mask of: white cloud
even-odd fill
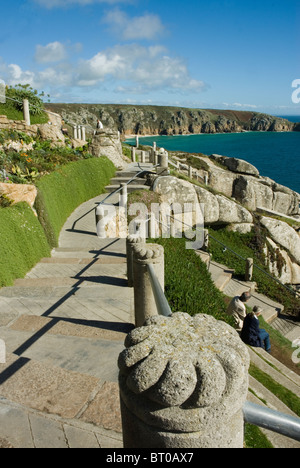
[[[172,58],[166,55],[161,55],[166,50],[161,47],[145,47],[135,44],[130,45],[118,46],[106,51],[100,52],[90,59],[80,63],[78,84],[82,86],[95,86],[97,82],[101,82],[110,77],[120,81],[119,88],[130,92],[134,89],[147,91],[157,89],[169,89],[185,91],[187,90],[200,91],[206,86],[202,81],[196,80],[190,77],[188,70],[184,62],[181,58]],[[126,81],[126,86],[122,83]]]
[[[190,92],[197,93],[205,89],[205,85],[202,81],[192,78],[183,59],[179,57],[171,57],[167,50],[160,45],[145,47],[138,44],[131,44],[119,45],[99,52],[90,58],[69,62],[63,58],[67,49],[58,42],[43,46],[38,46],[36,53],[36,66],[34,70],[23,70],[18,64],[6,64],[0,61],[0,76],[10,85],[29,83],[34,88],[48,92],[52,95],[65,92],[69,93],[76,88],[82,88],[86,94],[95,89],[107,89],[114,93],[141,94],[147,94],[154,91],[159,92],[185,93]]]
[[[45,46],[37,45],[36,48],[35,60],[39,63],[44,63],[57,62],[61,61],[65,59],[67,55],[65,46],[61,43],[56,41],[56,42],[49,43],[49,44]]]
[[[158,15],[152,14],[146,14],[142,16],[138,16],[131,18],[124,12],[118,9],[109,12],[104,19],[103,22],[108,24],[112,28],[112,32],[118,35],[125,40],[140,40],[144,39],[149,40],[159,37],[164,33],[165,29]]]

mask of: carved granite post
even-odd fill
[[[127,266],[127,271],[128,285],[129,287],[133,287],[133,246],[139,243],[143,243],[146,241],[143,238],[130,235],[129,235],[126,240],[126,246]]]
[[[124,448],[242,448],[244,423],[242,408],[247,398],[249,357],[247,348],[241,340],[235,330],[224,322],[215,320],[212,316],[201,314],[192,317],[185,313],[178,312],[169,317],[158,316],[149,318],[142,327],[134,329],[125,340],[126,349],[119,356],[119,379]]]
[[[147,319],[152,316],[157,314],[157,309],[154,296],[152,290],[150,278],[147,266],[150,262],[153,265],[157,278],[160,283],[163,291],[164,289],[164,249],[162,246],[155,244],[150,244],[138,243],[133,246],[133,270],[134,292],[135,324],[138,327],[142,326]]]
[[[245,280],[248,281],[252,281],[253,273],[253,258],[247,258],[246,261],[246,267]]]
[[[23,99],[23,114],[26,125],[30,126],[31,122],[30,117],[29,107],[29,103],[28,99]]]

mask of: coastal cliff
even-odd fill
[[[127,105],[93,104],[45,104],[48,110],[59,113],[69,125],[85,125],[87,132],[92,133],[96,126],[97,118],[101,120],[104,126],[118,130],[123,136],[134,135],[181,135],[205,133],[227,133],[249,131],[273,131],[277,132],[300,131],[300,125],[281,118],[259,113],[228,110],[200,109],[195,109],[172,107]]]

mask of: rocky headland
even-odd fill
[[[101,120],[104,126],[117,130],[122,136],[135,135],[181,135],[207,133],[226,133],[250,131],[273,131],[277,132],[300,131],[300,125],[281,118],[255,112],[248,112],[228,110],[194,109],[173,107],[105,104],[47,104],[46,108],[51,111],[59,113],[69,125],[84,125],[88,133],[93,133],[96,127],[97,118]]]

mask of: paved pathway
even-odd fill
[[[98,239],[95,233],[95,214],[92,210],[105,195],[89,201],[80,206],[67,221],[61,233],[59,247],[53,251],[51,258],[43,259],[27,275],[25,279],[16,280],[14,287],[0,289],[0,338],[5,341],[7,354],[6,364],[0,364],[0,446],[11,445],[16,448],[31,447],[122,447],[122,440],[117,378],[117,358],[123,347],[124,338],[133,326],[133,290],[127,287],[125,239]]]

